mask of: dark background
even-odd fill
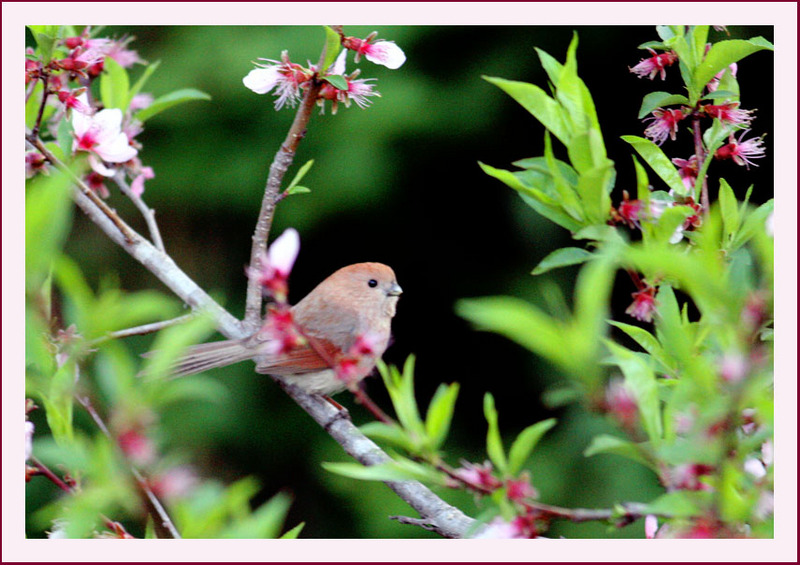
[[[462,383],[451,436],[445,447],[449,463],[484,460],[486,427],[481,402],[487,390],[496,397],[502,435],[508,442],[527,425],[554,415],[559,420],[528,464],[543,501],[566,506],[601,507],[628,500],[649,501],[661,491],[652,473],[610,454],[586,458],[581,454],[594,434],[616,430],[602,418],[576,406],[550,411],[540,402],[541,392],[561,378],[554,368],[502,337],[474,331],[453,313],[453,305],[459,298],[503,294],[522,296],[546,308],[545,295],[557,291],[570,300],[576,269],[564,269],[536,278],[528,273],[552,250],[572,243],[568,233],[538,216],[508,188],[481,172],[477,161],[512,170],[512,161],[543,154],[543,127],[507,95],[481,78],[483,74],[548,86],[534,46],[563,61],[574,30],[579,34],[578,69],[593,95],[610,158],[616,162],[617,184],[612,200],[617,205],[623,189],[636,193],[631,151],[620,135],[643,135],[644,127],[637,116],[643,95],[655,90],[683,93],[676,67],[669,70],[667,80],[641,80],[628,70],[647,54],[636,46],[657,39],[654,27],[344,27],[347,34],[364,37],[374,29],[403,47],[409,61],[394,72],[361,60],[362,77],[376,77],[381,95],[368,110],[341,107],[337,116],[314,114],[287,181],[310,158],[316,162],[303,182],[313,193],[290,197],[278,206],[272,237],[291,225],[301,232],[301,252],[290,280],[293,303],[334,270],[352,262],[379,261],[392,265],[404,290],[394,325],[395,341],[384,360],[401,365],[410,353],[417,355],[417,397],[423,410],[440,382]],[[294,116],[291,109],[274,112],[272,95],[258,96],[240,82],[258,57],[277,59],[285,48],[295,63],[318,59],[324,36],[321,27],[147,27],[108,28],[103,35],[137,37],[131,45],[148,61],[162,60],[146,89],[157,96],[188,86],[210,93],[212,101],[187,103],[152,119],[139,139],[145,146],[139,157],[155,169],[156,178],[148,182],[144,199],[155,209],[167,250],[187,274],[241,318],[251,239],[270,163]],[[295,497],[287,526],[306,521],[303,537],[375,537],[436,536],[386,519],[388,515],[414,513],[382,484],[353,481],[323,471],[320,462],[348,460],[335,443],[272,383],[243,364],[215,373],[231,392],[218,406],[190,405],[161,419],[169,433],[160,447],[184,454],[202,475],[227,481],[255,474],[263,486],[257,503],[284,489]],[[117,269],[125,289],[166,288],[83,218],[76,219],[68,248],[93,282]],[[773,130],[773,57],[761,51],[739,63],[743,109],[757,109],[752,136]],[[740,200],[754,183],[753,202],[765,202],[773,193],[771,138],[766,136],[767,156],[748,171],[729,162],[714,163],[711,174],[727,178]],[[608,532],[603,524],[557,525],[550,534],[571,537],[642,537],[642,524]],[[634,288],[620,276],[614,295],[615,316],[622,320]],[[662,147],[672,157],[688,158],[692,150],[688,134]],[[132,207],[115,193],[112,202],[141,233],[147,232]],[[470,496],[445,491],[440,494],[473,516],[479,513]],[[384,409],[390,407],[379,378],[369,379],[368,392]],[[730,28],[731,37],[772,36],[772,28]],[[357,425],[369,416],[345,394],[336,398],[349,408]],[[150,338],[129,341],[136,354],[148,349]],[[726,33],[710,32],[714,40]]]

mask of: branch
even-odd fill
[[[254,232],[249,267],[254,270],[259,269],[259,256],[267,249],[267,241],[277,203],[280,199],[280,188],[286,172],[293,162],[298,145],[303,138],[322,84],[316,77],[310,81],[311,85],[306,89],[301,103],[293,122],[283,143],[275,156],[271,165],[259,215]],[[263,300],[261,288],[258,281],[248,278],[244,324],[252,332],[256,331],[260,325]],[[323,48],[319,67],[324,63],[325,49]]]
[[[89,346],[95,346],[110,340],[139,335],[145,335],[156,332],[168,327],[185,322],[192,318],[195,314],[188,314],[168,320],[155,322],[121,330],[110,332],[105,335],[89,341]]]
[[[152,242],[159,251],[165,252],[165,250],[158,226],[155,219],[155,210],[151,208],[145,203],[141,197],[134,194],[129,185],[125,182],[123,174],[121,172],[114,176],[114,180],[120,189],[134,204],[141,213],[144,218],[149,230]]]
[[[179,532],[175,527],[165,509],[153,492],[144,476],[141,473],[134,465],[129,464],[129,468],[144,499],[145,504],[148,508],[148,512],[152,516],[157,537],[164,539],[181,539]],[[116,445],[116,442],[105,423],[89,401],[88,397],[82,397],[76,394],[75,396],[78,401],[87,411],[103,434]]]
[[[348,419],[338,410],[319,396],[306,394],[296,387],[275,378],[278,383],[291,398],[299,405],[351,456],[365,466],[372,466],[393,461],[390,457],[368,438]],[[387,486],[422,516],[423,521],[430,526],[430,530],[448,538],[462,538],[476,530],[477,522],[456,508],[446,503],[425,486],[417,481],[386,481]]]
[[[126,243],[131,244],[134,242],[134,236],[135,232],[101,199],[68,167],[50,152],[44,145],[35,133],[26,133],[26,141],[35,148],[53,165],[66,174],[71,177],[76,186],[78,191],[93,203],[107,218],[111,220],[119,231],[125,238]]]

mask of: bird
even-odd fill
[[[189,347],[170,370],[172,377],[185,376],[251,359],[256,362],[256,373],[272,375],[298,387],[306,393],[330,396],[346,389],[349,383],[336,369],[338,360],[350,358],[350,373],[357,382],[370,374],[390,343],[391,325],[402,290],[392,269],[383,263],[365,262],[342,267],[320,283],[301,300],[286,312],[275,311],[273,316],[268,315],[261,329],[249,337],[201,344]]]

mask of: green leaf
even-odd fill
[[[341,49],[341,38],[338,33],[328,26],[323,26],[326,34],[325,47],[325,56],[322,67],[319,74],[324,74],[337,58]]]
[[[651,442],[655,445],[659,444],[663,435],[663,428],[661,414],[661,409],[658,391],[658,386],[655,373],[643,357],[607,339],[606,344],[612,354],[612,362],[620,367],[625,378],[625,385],[635,399],[646,432]]]
[[[32,130],[34,127],[37,119],[40,106],[42,101],[43,85],[42,81],[37,81],[30,96],[28,98],[25,105],[25,124],[26,128]]]
[[[25,262],[26,286],[29,290],[37,288],[49,274],[51,263],[59,254],[70,228],[72,216],[71,194],[72,188],[71,179],[64,173],[54,169],[49,176],[40,175],[30,182],[26,192],[25,205]]]
[[[771,199],[760,206],[755,210],[749,213],[745,218],[740,229],[731,243],[730,249],[733,250],[737,249],[749,241],[759,232],[763,232],[765,228],[765,223],[768,216],[774,209],[774,200]]]
[[[660,91],[647,94],[643,99],[639,112],[638,119],[643,119],[655,109],[671,105],[688,105],[689,102],[686,96]]]
[[[547,166],[547,173],[552,181],[552,186],[555,190],[553,196],[557,197],[554,204],[559,206],[571,217],[580,222],[584,219],[583,207],[574,189],[576,183],[570,182],[562,171],[561,162],[556,159],[553,152],[550,134],[546,132],[545,137],[545,162]],[[576,181],[580,181],[580,177],[576,175]],[[544,191],[547,185],[541,187]]]
[[[616,174],[612,161],[606,160],[604,164],[583,172],[579,179],[577,190],[580,196],[583,209],[587,223],[594,224],[605,224],[609,216],[611,207],[610,192],[613,187]]]
[[[632,145],[639,154],[665,183],[671,189],[680,195],[686,195],[686,189],[682,180],[677,170],[670,160],[656,144],[647,139],[636,136],[628,135],[621,138]]]
[[[639,463],[649,468],[655,472],[658,472],[658,468],[649,449],[642,445],[614,436],[603,434],[594,437],[589,446],[584,450],[584,455],[588,457],[603,453],[616,454]]]
[[[211,98],[208,94],[194,89],[188,88],[174,91],[158,98],[149,106],[138,111],[134,117],[143,122],[171,107],[186,102],[201,100],[210,100]]]
[[[427,411],[425,424],[427,435],[431,444],[430,448],[435,451],[442,445],[448,434],[454,411],[456,401],[459,390],[459,384],[455,383],[448,385],[441,383],[437,389],[431,401]]]
[[[278,537],[282,528],[291,503],[291,497],[283,493],[279,493],[249,514],[237,516],[233,523],[220,532],[219,538],[226,539],[273,539]]]
[[[532,272],[533,275],[538,275],[556,268],[573,265],[580,264],[589,260],[593,257],[593,254],[581,248],[568,247],[558,249],[547,256],[542,260]]]
[[[388,442],[407,451],[412,452],[416,449],[415,443],[406,433],[402,428],[395,424],[390,425],[380,422],[369,422],[359,427],[360,431],[371,438]]]
[[[306,192],[310,192],[310,189],[298,185],[298,184],[308,172],[314,163],[313,159],[306,162],[298,171],[283,193],[287,195]]]
[[[667,208],[663,211],[656,224],[653,233],[655,241],[661,244],[668,244],[680,225],[681,226],[688,217],[694,214],[694,210],[688,206],[680,205]]]
[[[567,147],[571,136],[567,119],[561,105],[552,98],[539,87],[528,83],[493,77],[483,76],[485,80],[499,87],[512,97],[537,119],[544,127],[554,135]]]
[[[719,198],[719,202],[725,234],[725,240],[726,242],[734,236],[738,230],[740,223],[738,204],[737,200],[731,187],[724,179],[720,179]]]
[[[301,522],[296,526],[282,535],[281,534],[280,539],[297,539],[299,536],[305,525],[305,522]]]
[[[56,40],[59,36],[60,25],[29,25],[27,26],[31,31],[33,36],[36,41],[42,61],[45,66],[50,63],[53,55],[53,50]]]
[[[641,200],[644,204],[646,209],[649,209],[649,205],[651,193],[649,185],[649,181],[647,173],[644,167],[640,163],[636,157],[632,156],[633,161],[636,174],[637,184],[637,199]]]
[[[486,442],[487,453],[490,459],[501,474],[507,475],[509,467],[504,450],[498,424],[498,415],[496,410],[493,396],[487,392],[484,397],[484,414],[488,424],[488,428]]]
[[[559,225],[573,232],[580,230],[583,225],[563,211],[562,207],[560,202],[542,191],[523,183],[518,176],[509,171],[492,167],[479,162],[480,166],[485,173],[499,180],[518,192],[525,202],[539,213]]]
[[[320,78],[321,80],[330,84],[336,89],[344,91],[348,90],[348,85],[346,80],[343,76],[339,75],[328,75]]]
[[[687,518],[700,515],[704,513],[711,502],[712,492],[679,490],[661,495],[653,501],[647,504],[644,513],[667,517],[680,518]]]
[[[130,86],[128,74],[125,68],[118,63],[111,57],[105,57],[104,69],[100,79],[100,91],[101,99],[105,108],[115,108],[119,109],[124,113],[126,112],[130,101]]]
[[[509,454],[508,471],[511,476],[515,476],[519,473],[543,435],[553,427],[556,423],[556,418],[552,418],[541,421],[526,428],[519,434],[510,447]]]
[[[138,95],[148,80],[160,65],[160,61],[156,61],[146,66],[142,74],[130,90],[129,95],[129,102],[137,95]]]
[[[498,333],[542,356],[559,366],[575,368],[575,358],[564,346],[564,332],[563,325],[534,306],[518,298],[497,296],[471,299],[463,299],[457,302],[455,308],[458,315],[470,321],[478,329]]]
[[[397,460],[371,466],[364,466],[357,463],[344,462],[340,463],[323,462],[322,467],[330,472],[354,479],[393,482],[415,480],[431,484],[444,485],[445,481],[440,473],[429,467],[401,457]]]
[[[702,62],[697,67],[692,78],[692,85],[698,92],[703,90],[715,75],[732,64],[753,53],[763,50],[774,50],[773,45],[761,36],[748,40],[734,39],[721,41],[712,45]]]

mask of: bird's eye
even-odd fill
[[[370,279],[368,282],[368,286],[372,288],[376,287],[378,284],[378,282],[374,279]]]

